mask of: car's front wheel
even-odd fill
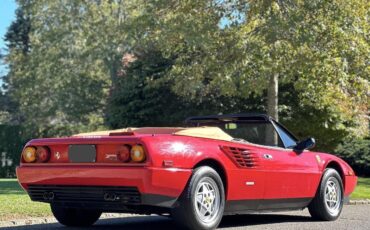
[[[217,228],[222,218],[225,205],[225,199],[223,183],[218,173],[212,168],[207,166],[203,166],[195,169],[189,183],[188,184],[179,200],[178,206],[173,210],[172,215],[177,224],[187,228],[187,229],[208,230]]]
[[[55,204],[51,204],[51,209],[54,216],[56,218],[58,222],[66,226],[75,227],[85,227],[93,225],[100,217],[102,212],[95,210],[81,209],[64,207]]]
[[[339,217],[343,207],[343,185],[342,180],[338,172],[331,168],[325,170],[315,197],[310,204],[308,208],[311,215],[314,219],[330,221],[335,220]]]

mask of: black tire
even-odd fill
[[[344,193],[342,180],[339,174],[336,170],[331,168],[327,168],[324,172],[319,186],[315,196],[308,207],[308,209],[312,217],[317,220],[330,221],[336,220],[340,215],[343,207]],[[337,191],[334,193],[337,195],[328,195],[334,197],[333,199],[338,200],[333,207],[329,207],[330,203],[325,200],[326,193],[330,190],[328,183],[332,184],[336,184]]]
[[[54,216],[58,221],[60,223],[63,225],[73,227],[85,227],[93,225],[100,217],[101,216],[101,212],[96,210],[82,209],[73,208],[69,208],[53,204],[51,204],[51,209]]]
[[[184,191],[178,201],[178,205],[173,209],[171,214],[176,224],[187,229],[196,230],[208,230],[217,228],[223,216],[225,205],[225,194],[222,180],[218,174],[213,168],[206,166],[202,166],[194,170],[193,174]],[[205,212],[210,214],[208,215],[203,215],[199,209],[204,211],[204,207],[210,210]],[[201,189],[203,195],[199,195]],[[196,194],[198,194],[198,198],[196,201]],[[207,186],[207,190],[203,188]]]

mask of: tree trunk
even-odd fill
[[[277,121],[278,121],[278,74],[274,74],[270,76],[268,89],[267,94],[267,100],[268,98],[267,107],[267,114],[273,118]],[[266,143],[269,145],[277,146],[278,144],[278,137],[276,132],[272,126],[269,126],[267,130],[266,131]]]
[[[277,121],[278,121],[278,74],[274,74],[270,76],[268,90],[267,94],[268,100],[268,106],[267,111],[268,115],[272,117]]]

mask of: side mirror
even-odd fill
[[[302,141],[298,143],[297,144],[294,148],[295,151],[300,152],[301,152],[306,149],[310,149],[314,147],[315,147],[315,139],[313,138],[309,138],[307,139]]]

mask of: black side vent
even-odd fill
[[[259,166],[259,160],[257,154],[247,149],[240,148],[227,146],[220,146],[220,149],[229,156],[229,157],[238,167],[243,168],[258,168]]]

